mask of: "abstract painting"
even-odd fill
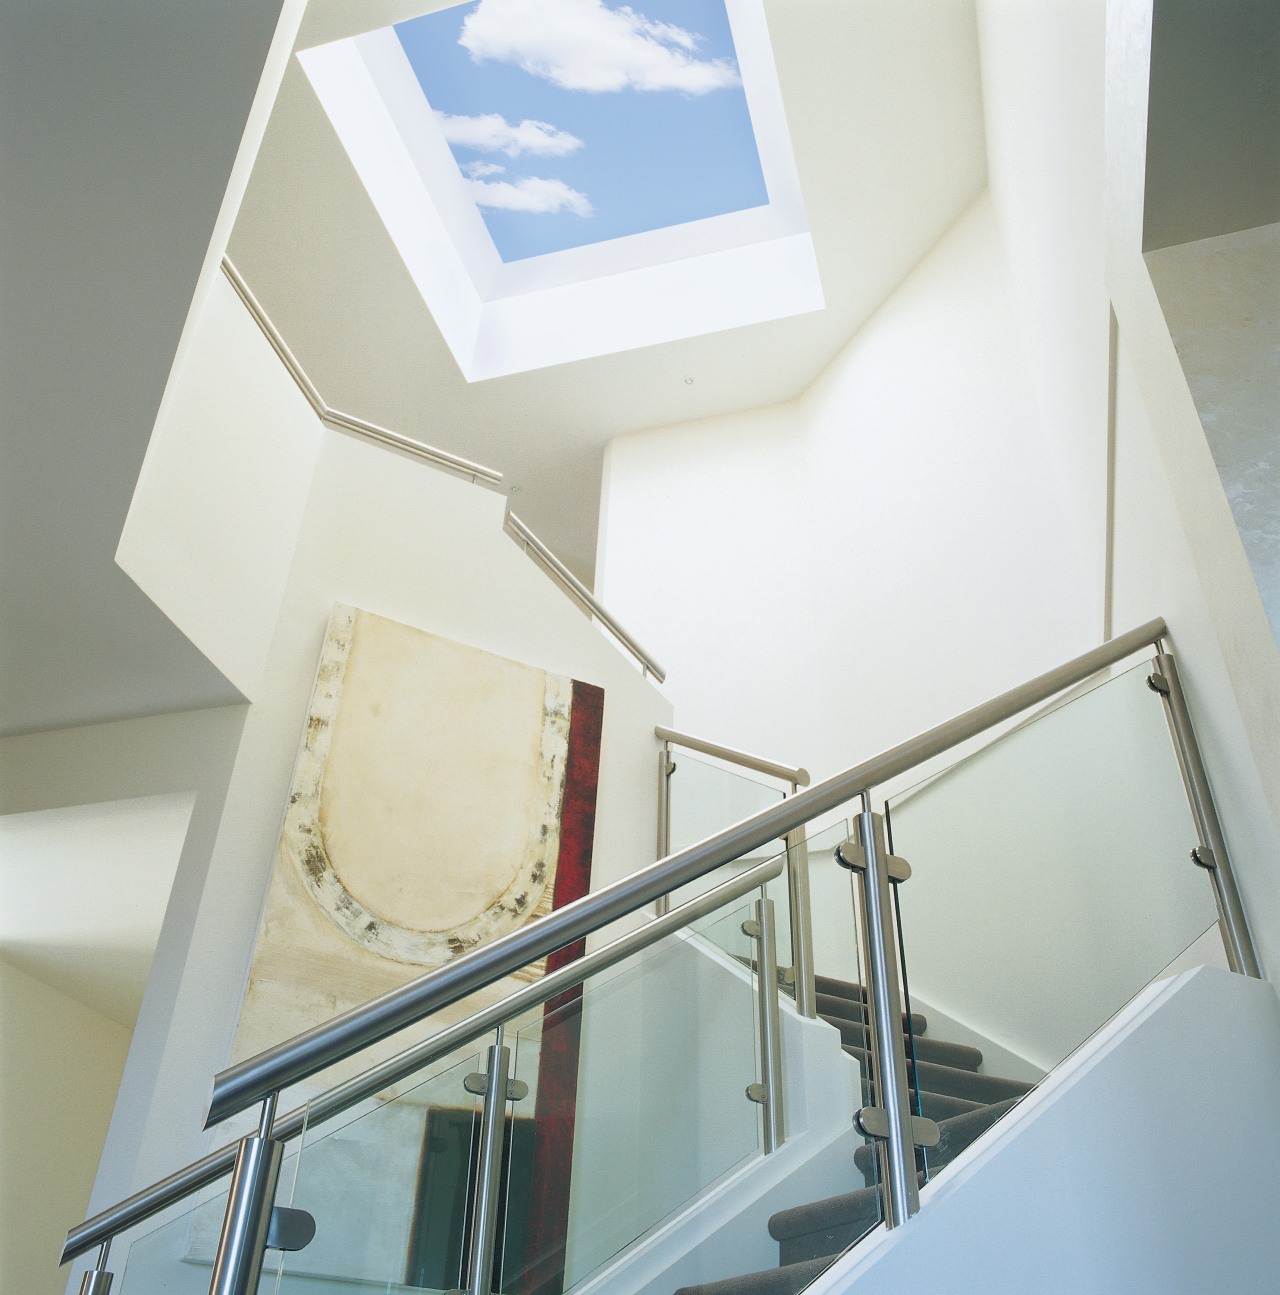
[[[293,775],[233,1053],[242,1059],[439,966],[586,893],[589,886],[603,703],[602,689],[341,604],[335,608],[325,637]],[[545,972],[539,963],[435,1019],[437,1029]]]

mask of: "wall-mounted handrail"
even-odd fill
[[[640,665],[643,673],[662,683],[666,677],[665,671],[601,604],[583,582],[508,508],[504,522],[504,529],[580,606],[587,614],[601,623],[614,638],[626,648]]]
[[[655,736],[664,741],[738,765],[792,784],[796,787],[807,787],[811,781],[809,773],[803,767],[793,767],[663,726],[655,726]]]
[[[206,1125],[212,1125],[380,1041],[541,958],[653,903],[656,899],[756,849],[816,817],[946,751],[1155,642],[1168,633],[1163,619],[1154,620],[809,788],[552,913],[376,999],[217,1074]]]
[[[313,1098],[307,1104],[275,1118],[270,1136],[284,1142],[377,1094],[506,1022],[570,989],[777,877],[785,865],[780,857],[763,862],[675,908],[668,913],[535,980],[519,990]],[[237,1142],[211,1153],[81,1223],[69,1232],[59,1261],[63,1264],[159,1213],[228,1174],[236,1161]]]
[[[330,407],[232,261],[225,255],[220,266],[225,276],[317,416],[329,428],[409,454],[434,466],[486,487],[501,488],[504,474],[396,431]],[[525,551],[591,616],[595,618],[637,660],[645,674],[653,676],[660,684],[666,678],[664,670],[595,598],[589,589],[508,509],[503,528],[524,547]]]
[[[229,258],[223,257],[221,269],[242,302],[293,379],[320,419],[331,428],[400,450],[442,469],[466,478],[477,484],[500,488],[503,480],[502,473],[410,437],[337,410],[329,406],[263,307]]]

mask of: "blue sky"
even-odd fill
[[[637,0],[631,7],[609,0],[478,0],[397,24],[396,31],[504,262],[763,205],[768,201],[723,0]]]

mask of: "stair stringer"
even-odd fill
[[[991,1132],[962,1153],[941,1177],[921,1190],[921,1211],[905,1227],[874,1232],[807,1287],[806,1295],[861,1295],[933,1289],[955,1292],[1128,1295],[1268,1289],[1280,1267],[1280,1234],[1273,1224],[1280,1206],[1280,1190],[1265,1169],[1280,1152],[1280,1005],[1271,984],[1201,967],[1149,987],[1055,1071]]]
[[[777,1264],[777,1243],[768,1238],[767,1223],[771,1214],[821,1195],[847,1191],[853,1186],[852,1155],[860,1141],[852,1128],[852,1114],[860,1106],[861,1067],[841,1049],[839,1033],[824,1022],[800,1017],[784,997],[781,1011],[786,1087],[786,1142],[771,1155],[759,1156],[742,1165],[621,1253],[615,1260],[572,1289],[572,1295],[668,1295],[681,1286],[711,1279],[747,1265],[771,1267]],[[683,936],[737,978],[748,979],[751,973],[713,944],[696,935]]]

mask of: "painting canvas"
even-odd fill
[[[242,1059],[438,966],[587,892],[589,881],[603,698],[601,689],[347,606],[337,606],[326,634],[294,772],[233,1052]],[[546,971],[540,963],[433,1020],[433,1031]]]

